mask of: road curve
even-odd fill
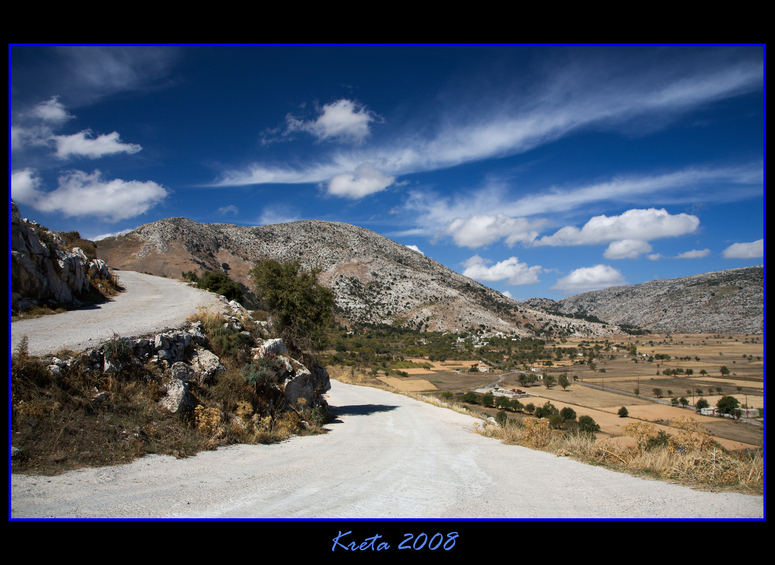
[[[181,326],[188,316],[196,312],[198,307],[219,307],[222,303],[218,296],[207,291],[191,287],[181,281],[130,271],[116,271],[121,285],[125,288],[124,292],[104,303],[58,314],[11,323],[12,350],[16,349],[23,336],[27,336],[29,354],[40,355],[66,349],[77,351],[96,347],[116,334],[127,337],[138,336]]]
[[[128,465],[76,471],[57,477],[12,476],[12,518],[191,518],[400,519],[695,518],[763,518],[763,497],[729,493],[713,493],[629,476],[542,452],[507,445],[474,432],[475,418],[397,394],[333,381],[328,401],[337,415],[327,434],[311,437],[298,437],[273,445],[236,445],[180,460],[165,456],[147,456]]]

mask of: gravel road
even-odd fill
[[[185,322],[187,316],[196,312],[197,307],[213,305],[217,307],[222,303],[215,294],[191,287],[180,281],[129,271],[116,271],[120,282],[126,291],[105,303],[60,314],[13,322],[11,326],[12,350],[16,349],[23,336],[28,336],[28,352],[33,355],[52,353],[66,348],[75,351],[98,347],[100,343],[113,337],[114,333],[127,337],[138,336],[179,326]]]
[[[385,391],[333,382],[328,401],[338,417],[326,427],[330,433],[312,437],[298,437],[273,445],[243,445],[227,447],[181,460],[165,456],[147,456],[127,465],[74,471],[57,477],[12,475],[11,518],[329,518],[333,519],[612,518],[763,518],[763,497],[724,493],[709,493],[655,481],[644,480],[529,449],[507,445],[474,433],[475,418]],[[94,347],[114,333],[125,336],[141,335],[181,324],[199,306],[221,304],[217,296],[168,279],[124,271],[118,273],[127,292],[98,307],[11,324],[13,347],[27,334],[31,354]]]
[[[128,465],[76,471],[57,477],[12,476],[12,518],[200,518],[390,519],[553,518],[699,518],[722,519],[763,517],[763,497],[728,493],[711,493],[633,477],[521,447],[509,446],[474,433],[474,418],[385,391],[333,382],[328,399],[337,416],[324,436],[298,437],[273,445],[231,446],[181,460],[166,456],[147,456]]]

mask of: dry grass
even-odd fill
[[[609,437],[598,440],[592,435],[551,430],[548,421],[535,418],[524,418],[521,423],[500,427],[488,426],[480,427],[480,433],[497,438],[508,444],[519,445],[577,459],[586,463],[601,465],[614,470],[700,488],[735,491],[750,494],[763,494],[763,455],[761,450],[730,452],[723,449],[695,422],[688,419],[674,423],[675,433],[663,437],[651,423],[641,423],[627,426],[625,433],[634,440],[635,445]]]

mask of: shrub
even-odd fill
[[[204,271],[206,272],[196,280],[197,287],[203,289],[225,296],[229,300],[234,300],[240,303],[244,302],[244,297],[242,289],[239,284],[232,280],[223,272]],[[183,273],[184,277],[192,275],[196,277],[194,273]]]
[[[318,349],[322,346],[325,338],[324,331],[333,323],[333,309],[334,301],[332,292],[317,283],[318,268],[305,273],[298,262],[281,263],[274,260],[265,260],[257,263],[249,273],[256,287],[258,298],[269,313],[273,325],[288,347],[299,352],[307,348]]]
[[[592,417],[587,415],[582,415],[578,420],[579,430],[584,433],[593,434],[600,430],[600,426],[596,423]]]
[[[628,417],[629,413],[627,408],[623,406],[623,407],[620,408],[618,412],[618,416],[621,418],[625,418]]]
[[[576,418],[576,413],[572,408],[568,407],[564,407],[559,414],[564,421],[573,422]]]

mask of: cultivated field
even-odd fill
[[[375,377],[385,386],[406,392],[440,393],[448,391],[456,395],[491,385],[507,389],[519,388],[529,395],[519,400],[524,404],[531,402],[537,407],[549,401],[559,409],[570,405],[578,416],[589,415],[601,426],[600,435],[621,436],[625,425],[634,421],[648,421],[668,431],[668,423],[684,416],[695,418],[727,449],[762,447],[763,421],[747,422],[697,414],[693,407],[702,397],[713,407],[721,396],[735,396],[743,407],[763,408],[764,360],[763,336],[745,335],[674,334],[669,336],[650,334],[646,336],[626,336],[610,339],[591,339],[571,338],[553,345],[559,348],[599,348],[593,369],[584,361],[565,358],[549,366],[535,365],[533,373],[557,376],[564,372],[573,382],[566,390],[557,385],[547,389],[541,382],[527,387],[519,383],[518,373],[472,373],[467,371],[475,361],[433,362],[430,369],[420,368],[406,369],[407,377],[388,375]],[[353,374],[347,375],[332,368],[332,378],[349,377],[342,380],[374,381],[374,377]],[[671,404],[671,399],[686,399],[686,407]],[[628,417],[622,418],[617,415],[621,407],[627,407]],[[415,359],[419,362],[428,363],[427,359]],[[493,416],[497,409],[489,409]]]

